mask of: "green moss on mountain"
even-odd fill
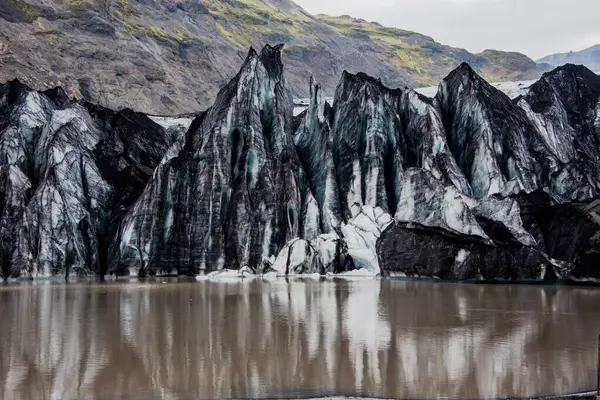
[[[19,77],[39,89],[60,82],[72,93],[85,93],[90,99],[115,108],[128,107],[145,112],[165,114],[193,112],[208,107],[219,89],[234,76],[250,45],[259,48],[266,44],[285,43],[284,56],[287,84],[296,97],[305,97],[308,92],[308,80],[311,75],[323,85],[326,94],[332,95],[344,69],[380,77],[386,85],[395,87],[435,85],[461,62],[468,62],[488,80],[533,78],[541,74],[534,62],[521,54],[489,51],[476,54],[441,44],[424,35],[350,17],[312,16],[289,0],[4,0],[5,10],[0,17],[8,22],[0,24],[0,39],[8,38],[10,58],[1,59],[0,81]],[[51,21],[51,26],[42,21],[36,22],[41,17]],[[49,40],[38,40],[42,33]]]
[[[2,3],[2,11],[0,14],[0,18],[1,18],[9,22],[13,22],[17,23],[22,22],[33,22],[38,18],[39,14],[39,8],[29,3],[23,1],[15,0],[4,0]]]

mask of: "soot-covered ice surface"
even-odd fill
[[[305,275],[376,276],[390,273],[448,279],[598,279],[600,192],[600,78],[583,67],[568,65],[552,71],[513,100],[480,78],[466,63],[457,68],[441,84],[434,100],[410,90],[388,89],[369,75],[344,73],[332,101],[326,100],[318,83],[311,81],[307,110],[293,117],[293,103],[286,86],[280,47],[266,46],[260,53],[251,49],[237,76],[221,90],[211,108],[193,117],[151,117],[126,110],[116,112],[69,98],[59,89],[38,93],[15,81],[0,86],[0,259],[3,277],[89,276],[111,274],[141,276],[166,274],[189,275],[217,279]]]

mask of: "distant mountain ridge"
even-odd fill
[[[322,84],[325,94],[333,92],[343,71],[362,72],[378,77],[389,87],[417,87],[435,85],[462,62],[468,62],[480,74],[491,81],[534,79],[547,69],[522,54],[489,50],[476,54],[441,44],[426,36],[350,17],[313,16],[288,0],[3,0],[0,20],[0,82],[17,78],[39,91],[62,85],[71,97],[82,98],[115,109],[129,108],[147,113],[169,115],[196,112],[207,108],[219,90],[233,77],[251,45],[260,49],[264,44],[284,43],[283,60],[286,67],[286,83],[293,97],[308,97],[308,80],[311,75]]]
[[[600,44],[596,45],[581,51],[575,52],[560,53],[547,56],[537,61],[539,63],[546,63],[555,66],[560,66],[566,64],[579,64],[585,66],[593,71],[600,72]]]

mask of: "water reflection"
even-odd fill
[[[405,398],[533,396],[591,390],[595,384],[595,341],[600,330],[600,291],[586,288],[460,285],[393,281],[276,281],[254,282],[151,284],[97,284],[13,286],[0,287],[0,310],[3,326],[0,330],[0,395],[4,399],[173,399],[317,396],[337,394]]]

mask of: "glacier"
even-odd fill
[[[511,98],[478,76],[467,63],[459,66],[438,87],[435,96],[427,97],[414,90],[387,89],[377,78],[344,72],[333,99],[326,98],[319,83],[309,79],[310,97],[302,102],[304,110],[296,116],[281,60],[282,46],[265,46],[259,53],[251,48],[237,75],[219,92],[211,109],[192,115],[169,117],[150,116],[128,110],[114,111],[68,97],[60,88],[38,93],[16,80],[0,85],[0,268],[3,279],[53,277],[187,275],[210,280],[283,276],[425,276],[451,280],[599,280],[600,271],[596,263],[600,250],[600,78],[583,67],[568,65],[553,70]]]
[[[72,102],[60,88],[38,94],[16,80],[2,85],[0,95],[2,107],[0,113],[0,158],[3,181],[2,202],[2,274],[5,278],[14,276],[35,277],[82,275],[100,275],[105,274],[110,244],[122,210],[128,208],[143,189],[150,175],[168,148],[164,131],[144,115],[127,110],[116,112],[83,101]]]

